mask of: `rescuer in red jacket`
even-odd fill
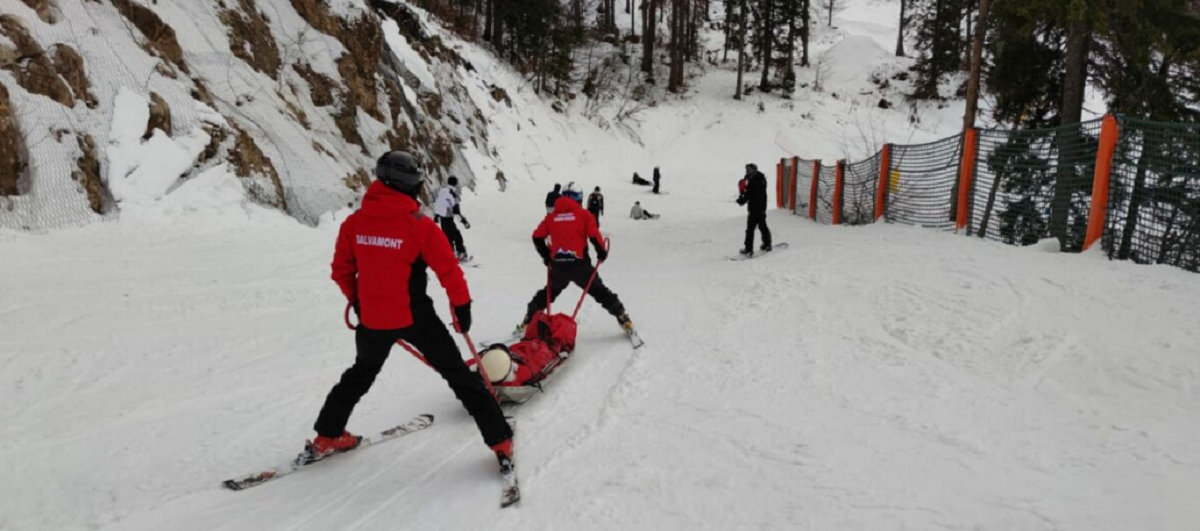
[[[397,340],[403,340],[416,349],[439,372],[476,422],[485,442],[495,451],[502,464],[512,456],[512,431],[498,405],[479,376],[468,369],[453,339],[434,308],[432,299],[426,294],[427,269],[432,269],[447,293],[460,331],[466,333],[471,325],[471,299],[465,278],[446,236],[431,219],[422,214],[416,198],[423,183],[422,173],[411,154],[393,150],[379,159],[376,169],[377,180],[369,186],[359,209],[341,224],[332,265],[332,276],[358,314],[360,324],[356,330],[357,358],[329,393],[314,427],[318,433],[310,448],[319,457],[356,447],[362,439],[344,430],[355,405],[370,388]]]
[[[582,289],[586,286],[594,270],[587,248],[589,240],[595,248],[598,261],[604,261],[607,257],[607,251],[602,243],[603,237],[592,214],[582,207],[582,190],[574,183],[570,183],[555,204],[554,210],[544,218],[532,235],[534,244],[550,271],[551,300],[555,299],[569,284],[574,283]],[[618,296],[605,286],[598,274],[587,293],[605,308],[625,330],[632,330],[633,326]],[[546,288],[541,288],[528,303],[527,313],[519,329],[523,330],[536,312],[545,308],[547,301]]]

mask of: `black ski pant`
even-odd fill
[[[766,212],[749,212],[745,237],[745,249],[753,250],[755,232],[756,228],[760,230],[762,234],[763,246],[770,246],[772,241],[771,234],[766,222]]]
[[[440,224],[443,231],[446,235],[455,253],[459,255],[466,253],[463,237],[456,224],[453,216],[440,218]]]
[[[597,226],[600,226],[601,214],[599,210],[595,210],[589,209],[589,211],[597,221]]]
[[[512,432],[497,402],[488,391],[479,375],[468,369],[449,331],[429,303],[414,308],[413,325],[407,328],[391,330],[373,330],[359,324],[356,330],[357,356],[354,365],[344,372],[339,382],[331,390],[314,426],[318,434],[329,437],[341,436],[355,406],[371,387],[397,340],[403,340],[420,352],[449,385],[456,396],[474,419],[487,445],[494,445],[512,437]]]
[[[582,289],[586,286],[594,270],[590,260],[582,260],[571,262],[554,262],[550,270],[550,300],[555,300],[568,285],[573,283]],[[597,274],[588,291],[589,295],[614,317],[619,316],[624,312],[624,307],[616,294],[604,285],[603,281]],[[526,321],[538,311],[546,308],[547,300],[546,288],[541,288],[528,303]]]

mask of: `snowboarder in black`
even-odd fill
[[[632,182],[633,184],[643,186],[650,186],[652,183],[643,178],[636,172],[633,175]]]
[[[746,205],[748,213],[747,225],[744,246],[740,253],[747,256],[753,255],[754,235],[756,228],[762,231],[762,245],[759,250],[768,251],[772,249],[771,234],[766,222],[767,196],[767,184],[765,176],[757,170],[757,166],[751,163],[746,165],[746,174],[747,186],[737,201],[738,205]]]
[[[604,210],[604,198],[598,185],[589,196],[587,205],[587,209],[596,219],[598,227],[600,224],[600,219]]]
[[[556,183],[554,187],[553,191],[548,193],[546,198],[545,203],[547,214],[551,213],[554,209],[554,205],[557,200],[561,195],[561,191],[562,185]]]
[[[660,181],[661,177],[660,171],[658,167],[656,166],[653,171],[653,177],[652,175],[653,182],[653,186],[652,193],[659,194]]]

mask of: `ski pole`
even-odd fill
[[[498,393],[492,384],[490,379],[487,374],[473,341],[467,332],[461,330],[457,317],[452,306],[451,308],[451,313],[455,330],[459,332],[464,338],[473,357],[478,372],[481,377],[486,388],[494,399],[499,403],[500,399]]]
[[[401,340],[395,342],[424,364],[432,369],[436,370],[428,360],[405,341]],[[344,321],[347,327],[352,330],[357,330],[350,320],[350,315],[353,304],[348,302],[344,312]]]
[[[586,286],[584,287],[583,292],[572,315],[572,321],[575,320],[590,289],[590,288],[598,274],[598,270],[603,261],[603,260],[598,261]],[[604,248],[607,253],[611,245],[610,239],[606,238],[604,242]]]

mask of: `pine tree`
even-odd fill
[[[917,22],[916,47],[920,54],[913,68],[917,75],[916,85],[912,97],[916,99],[937,99],[941,97],[938,89],[943,77],[961,68],[960,52],[963,45],[962,41],[961,22],[965,0],[912,0],[913,18]]]

